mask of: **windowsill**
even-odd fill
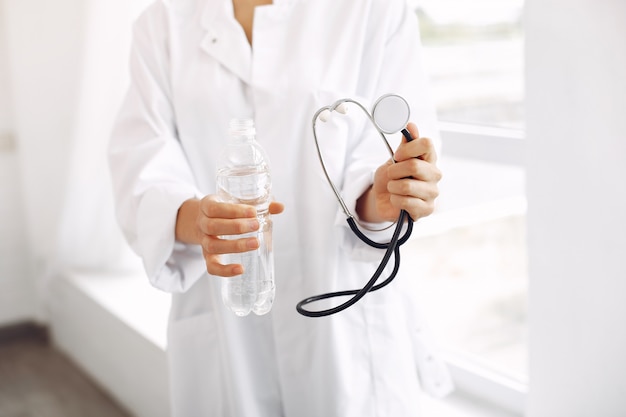
[[[141,272],[123,274],[75,272],[58,279],[51,293],[57,298],[50,300],[53,341],[122,404],[138,417],[155,417],[154,411],[145,412],[150,407],[140,403],[140,399],[163,398],[164,392],[153,392],[135,393],[136,387],[152,387],[156,379],[163,379],[155,389],[163,391],[167,385],[167,377],[164,352],[167,317],[169,305],[169,295],[152,288]],[[518,417],[458,391],[442,400],[435,399],[424,395],[422,403],[426,415],[435,415],[441,417]],[[164,354],[158,357],[158,366],[145,363],[145,367],[158,368],[156,373],[133,372],[135,380],[131,383],[121,380],[129,377],[117,371],[125,369],[135,369],[139,366],[137,362],[146,360],[154,349]],[[100,339],[103,327],[108,339],[108,348],[100,351],[90,350],[90,342]],[[99,323],[101,311],[108,312],[108,317],[117,320],[119,328],[113,331],[108,323]],[[135,338],[134,351],[129,353],[113,345],[112,340],[124,344],[130,343],[129,338]],[[68,337],[69,329],[76,328],[82,337]],[[92,318],[88,324],[77,327],[87,317]],[[163,400],[164,404],[158,408],[167,410],[167,401]],[[80,315],[72,314],[78,308],[82,309]],[[121,394],[119,386],[127,387]],[[116,364],[106,368],[101,364]]]
[[[142,271],[126,273],[103,273],[77,272],[70,274],[66,277],[69,284],[74,286],[95,303],[107,310],[127,326],[165,352],[166,344],[166,326],[170,303],[170,295],[150,286]]]

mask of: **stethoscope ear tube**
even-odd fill
[[[298,303],[296,307],[297,311],[301,314],[308,317],[321,317],[328,316],[343,311],[354,304],[371,291],[375,291],[389,284],[396,277],[400,264],[400,246],[406,242],[412,233],[413,225],[413,221],[405,210],[402,210],[397,221],[392,239],[387,243],[379,243],[371,240],[359,230],[353,217],[349,217],[347,221],[353,232],[362,240],[371,246],[380,249],[386,249],[385,254],[375,273],[361,290],[349,290],[327,293],[306,298]],[[354,297],[335,307],[323,310],[313,311],[304,309],[304,306],[314,302],[332,298],[351,295]],[[394,255],[394,269],[387,279],[378,285],[376,283],[387,265],[392,254]],[[402,237],[399,236],[405,223],[408,225]]]

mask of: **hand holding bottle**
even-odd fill
[[[209,274],[224,277],[231,277],[243,274],[243,266],[239,264],[228,264],[224,265],[221,261],[220,255],[246,252],[258,249],[259,245],[258,238],[254,236],[231,239],[224,239],[223,236],[235,236],[255,232],[259,230],[256,208],[246,204],[227,203],[219,201],[215,195],[208,195],[198,202],[198,211],[196,221],[196,227],[199,234],[199,241],[201,245]],[[269,209],[269,215],[280,214],[284,209],[283,204],[276,202],[270,202]]]
[[[266,314],[271,310],[275,293],[273,252],[272,245],[272,215],[282,213],[284,206],[271,200],[271,180],[269,160],[263,149],[255,139],[254,123],[250,120],[232,120],[230,128],[230,138],[219,158],[216,182],[217,194],[204,196],[201,200],[193,199],[185,201],[178,210],[175,231],[177,242],[201,245],[208,273],[214,276],[224,277],[222,283],[222,297],[224,304],[238,316],[245,316],[252,312],[258,315]]]

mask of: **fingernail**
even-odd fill
[[[255,238],[251,239],[249,239],[246,244],[249,249],[257,249],[259,245],[257,239]]]
[[[239,265],[237,265],[232,268],[232,273],[236,275],[240,275],[243,274],[243,267]]]
[[[254,231],[258,229],[259,227],[259,223],[257,219],[254,219],[249,221],[249,227],[250,231]]]

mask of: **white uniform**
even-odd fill
[[[341,289],[362,288],[383,253],[370,251],[350,233],[320,167],[312,138],[311,119],[317,109],[343,97],[355,98],[368,107],[383,93],[396,92],[407,98],[412,108],[411,120],[417,123],[423,136],[436,136],[433,108],[420,94],[424,91],[416,17],[401,0],[275,0],[273,5],[256,7],[252,49],[233,14],[231,0],[162,0],[156,2],[136,21],[131,65],[132,84],[113,133],[110,156],[119,221],[132,247],[142,258],[152,285],[173,294],[168,335],[174,417],[286,416],[290,417],[417,416],[420,371],[422,389],[441,396],[451,389],[445,366],[430,353],[415,313],[413,297],[396,282],[336,316],[312,319],[301,316],[295,310],[296,303],[307,296]],[[270,315],[239,318],[225,308],[220,299],[221,278],[208,276],[199,248],[174,242],[176,211],[185,199],[215,193],[215,159],[227,137],[228,121],[234,117],[254,117],[258,139],[271,158],[274,197],[286,205],[285,213],[274,217],[274,243],[277,295]],[[361,125],[356,114],[343,117],[351,122],[331,122],[324,128],[324,154],[331,173],[350,207],[371,182],[373,170],[389,157],[379,140],[358,135]]]

